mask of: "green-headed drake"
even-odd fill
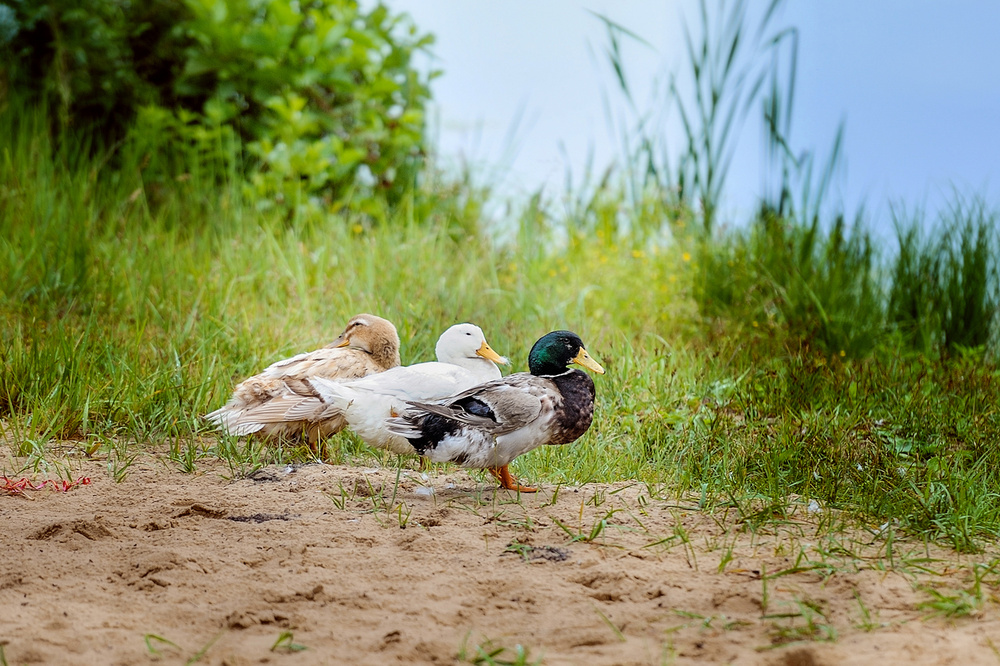
[[[602,375],[605,371],[587,352],[580,337],[571,331],[560,330],[548,333],[536,342],[529,353],[529,373],[516,373],[478,386],[443,400],[432,402],[410,402],[405,412],[388,420],[388,430],[407,439],[417,453],[435,462],[450,461],[465,467],[487,469],[500,481],[502,488],[533,493],[536,488],[522,487],[509,475],[508,464],[516,457],[543,445],[558,445],[572,443],[588,430],[593,420],[595,385],[589,374],[567,366],[575,363]]]

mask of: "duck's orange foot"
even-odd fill
[[[506,466],[486,468],[500,483],[501,488],[518,492],[529,493],[537,492],[538,488],[523,486],[519,485],[510,473],[507,465]]]

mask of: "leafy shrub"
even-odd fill
[[[427,83],[411,66],[412,53],[432,42],[401,16],[392,16],[383,5],[363,14],[354,0],[322,0],[300,4],[286,0],[229,0],[225,1],[192,0],[189,4],[195,15],[185,34],[197,45],[189,49],[185,66],[176,86],[179,93],[208,98],[202,113],[214,123],[237,123],[248,150],[262,165],[252,178],[253,192],[265,205],[322,205],[342,200],[356,187],[363,193],[379,189],[394,198],[411,186],[423,154],[424,106],[429,94]]]
[[[74,127],[94,131],[113,140],[121,137],[139,105],[152,101],[172,104],[169,94],[176,71],[182,63],[183,44],[173,33],[174,27],[191,17],[184,4],[175,0],[153,0],[133,4],[127,0],[47,0],[40,2],[13,0],[14,21],[18,29],[9,45],[12,55],[12,86],[58,112],[59,131]]]
[[[185,146],[195,155],[235,151],[249,174],[249,191],[263,207],[312,208],[336,207],[354,192],[397,198],[410,187],[422,163],[428,78],[411,67],[412,55],[432,42],[403,15],[393,15],[382,5],[363,12],[355,0],[46,0],[39,2],[13,0],[15,33],[10,42],[13,64],[9,74],[13,88],[58,111],[58,133],[77,128],[94,133],[105,147],[127,135],[149,146],[152,157]],[[153,173],[165,165],[154,159]]]

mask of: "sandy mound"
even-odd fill
[[[861,528],[828,536],[831,514],[797,505],[790,517],[756,526],[731,511],[700,512],[694,502],[678,501],[640,483],[546,488],[536,495],[516,497],[462,471],[428,476],[409,470],[377,469],[320,465],[266,468],[242,480],[227,479],[227,466],[200,461],[198,474],[182,474],[169,464],[149,456],[136,461],[124,483],[114,483],[102,462],[73,463],[74,474],[91,476],[92,483],[64,493],[46,490],[1,497],[0,640],[9,664],[272,663],[455,663],[495,652],[499,663],[516,661],[519,649],[545,664],[654,664],[684,662],[793,665],[863,663],[959,664],[996,663],[1000,656],[1000,616],[995,601],[998,572],[976,566],[995,555],[960,558],[952,552],[896,539],[891,546]],[[941,610],[968,614],[949,619],[920,604],[936,600]],[[978,598],[973,587],[975,570],[983,580]]]

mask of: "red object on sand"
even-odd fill
[[[9,495],[24,495],[24,490],[41,490],[50,485],[56,492],[65,492],[79,485],[89,485],[91,481],[89,477],[79,477],[76,481],[55,480],[47,479],[38,484],[35,484],[27,478],[23,478],[15,480],[4,476],[0,476],[0,491],[7,493]]]

